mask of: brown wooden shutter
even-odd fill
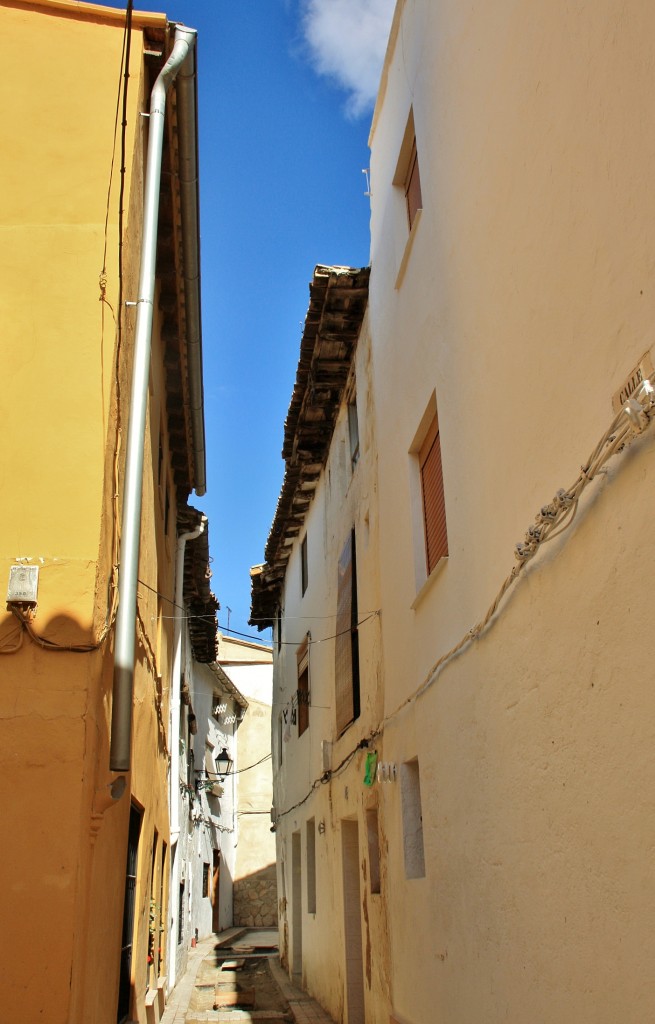
[[[341,734],[354,718],[352,652],[351,630],[352,626],[352,535],[351,533],[340,557],[338,569],[338,586],[335,651],[335,694],[337,734]]]
[[[298,665],[298,687],[296,696],[297,702],[297,708],[298,736],[302,735],[309,725],[309,647],[307,639],[299,650],[297,655]]]
[[[414,139],[411,152],[407,175],[405,182],[405,192],[408,218],[410,230],[413,224],[417,210],[422,207],[422,202],[421,187],[416,145],[416,140]]]
[[[423,501],[426,549],[427,574],[430,574],[440,559],[448,553],[447,533],[440,444],[437,419],[435,417],[419,453],[419,461]]]

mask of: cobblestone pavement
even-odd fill
[[[274,954],[266,959],[272,976],[282,997],[277,1008],[257,1009],[257,1000],[254,1009],[203,1009],[203,1000],[198,998],[198,992],[209,987],[206,983],[211,977],[213,967],[218,978],[221,969],[216,964],[216,950],[217,944],[236,959],[247,955],[247,950],[253,947],[270,947],[277,943],[277,931],[235,928],[202,940],[189,953],[187,969],[170,995],[160,1024],[198,1024],[208,1022],[219,1024],[242,1024],[246,1022],[276,1024],[334,1024],[331,1017],[307,994],[293,985]]]

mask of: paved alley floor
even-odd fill
[[[187,1024],[260,1022],[275,1024],[334,1024],[330,1016],[304,992],[293,985],[280,965],[277,953],[278,934],[276,930],[234,928],[200,941],[189,953],[187,969],[170,995],[160,1024]]]

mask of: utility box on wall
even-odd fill
[[[16,565],[10,567],[9,581],[7,595],[7,604],[20,603],[35,606],[37,602],[38,581],[39,567],[31,565]]]

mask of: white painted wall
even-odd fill
[[[651,1014],[650,964],[655,952],[648,908],[655,894],[649,868],[655,831],[651,747],[655,729],[646,638],[651,617],[648,567],[652,559],[653,437],[642,437],[588,490],[574,528],[543,550],[518,583],[486,635],[448,665],[425,695],[411,699],[437,659],[481,619],[515,561],[513,547],[558,488],[569,486],[612,418],[611,396],[652,341],[655,138],[647,131],[655,73],[651,50],[655,11],[650,3],[467,3],[408,0],[398,5],[396,41],[390,52],[371,139],[372,228],[370,305],[379,468],[381,605],[385,688],[384,759],[400,766],[418,757],[426,877],[405,877],[401,783],[381,787],[386,884],[392,947],[389,999],[405,1022],[593,1021],[646,1020]],[[435,393],[439,411],[449,540],[449,561],[419,595],[415,570],[410,451],[422,414]],[[410,108],[415,122],[424,207],[398,281],[407,241],[402,196],[392,181]]]
[[[384,903],[366,884],[368,857],[364,829],[359,826],[359,859],[366,874],[361,884],[362,905],[355,908],[355,927],[361,930],[360,952],[348,950],[345,929],[344,876],[342,870],[342,821],[364,821],[365,808],[377,804],[377,795],[362,784],[366,751],[356,749],[382,715],[377,530],[376,470],[377,466],[370,373],[370,338],[365,320],[355,357],[361,457],[353,469],[350,458],[346,403],[340,410],[329,455],[301,533],[291,553],[283,593],[284,616],[280,651],[275,638],[273,739],[274,801],[277,817],[278,883],[281,957],[291,974],[298,968],[302,984],[328,1009],[336,1021],[342,1019],[348,977],[347,963],[355,961],[369,1020],[380,1019],[388,1006],[385,994],[389,965]],[[353,526],[356,531],[361,689],[361,715],[341,736],[337,735],[334,683],[338,561]],[[291,726],[284,742],[278,718],[297,688],[297,650],[309,632],[311,636],[309,664],[311,700],[308,730],[299,738],[297,726]],[[312,913],[308,899],[308,829],[313,827],[317,909]],[[309,584],[302,597],[299,546],[307,533]],[[326,766],[333,769],[343,766],[329,785],[318,784]],[[323,742],[329,745],[324,766]],[[348,849],[352,852],[352,829]]]
[[[310,730],[282,745],[273,726],[282,950],[286,963],[338,1021],[348,1021],[343,893],[356,821],[360,851],[366,1022],[414,1024],[525,1021],[607,1024],[652,1017],[651,966],[655,952],[651,920],[655,719],[649,654],[655,430],[644,433],[587,489],[573,527],[541,551],[513,588],[490,627],[420,693],[433,664],[480,621],[515,563],[514,546],[560,487],[568,487],[613,417],[611,398],[651,343],[655,307],[654,136],[649,129],[655,68],[652,54],[655,8],[645,0],[586,4],[408,0],[399,3],[371,137],[372,263],[368,320],[356,358],[371,366],[359,411],[370,437],[367,458],[350,477],[345,456],[345,410],[337,424],[330,455],[306,520],[310,586],[301,599],[298,541],[291,554],[284,590],[283,648],[275,663],[274,701],[288,700],[296,685],[296,650],[307,630],[324,642],[312,648]],[[326,629],[336,602],[336,563],[352,520],[372,544],[360,563],[362,611],[381,607],[381,615],[362,631],[367,697],[362,721],[336,740],[333,698],[334,647]],[[429,580],[421,579],[421,535],[412,447],[427,407],[437,400],[449,539],[449,559]],[[363,793],[361,752],[327,785],[320,784],[322,739],[333,740],[330,764],[337,767],[363,734],[376,727],[379,759],[397,768],[397,780]],[[424,208],[410,239],[401,191],[392,183],[410,111],[414,116]],[[306,910],[307,824],[312,818],[327,828],[316,840],[317,908]],[[379,813],[380,893],[371,893],[364,811]]]

